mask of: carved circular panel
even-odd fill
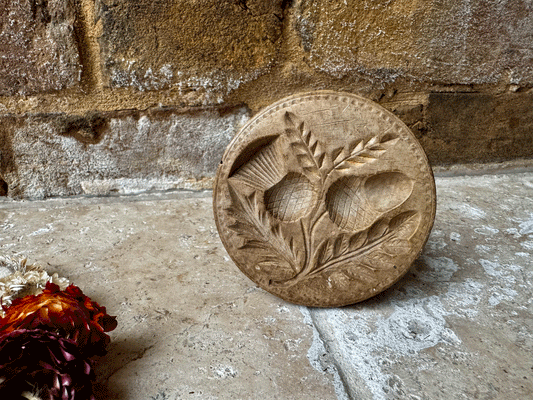
[[[404,274],[420,253],[428,237],[434,221],[436,201],[434,179],[424,151],[411,132],[398,118],[375,103],[351,94],[331,92],[316,92],[294,96],[277,102],[253,118],[229,144],[217,173],[214,194],[214,213],[221,240],[235,263],[250,279],[267,291],[293,303],[321,307],[348,305],[364,300],[388,288]]]

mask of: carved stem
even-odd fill
[[[395,232],[390,232],[392,233],[387,234],[373,242],[356,250],[354,250],[336,258],[329,261],[313,271],[308,276],[313,276],[330,268],[351,258],[356,257],[372,249],[386,240],[395,234]]]
[[[308,235],[308,231],[306,228],[302,219],[300,222],[303,237],[304,249],[304,256],[303,258],[304,262],[304,266],[300,272],[305,271],[309,263],[309,257],[311,253],[311,242],[310,235]]]
[[[299,272],[297,276],[302,275],[306,275],[310,273],[315,266],[314,258],[315,248],[314,237],[315,229],[318,225],[320,221],[326,214],[326,209],[322,213],[318,213],[318,212],[323,204],[323,201],[318,201],[311,214],[311,218],[307,219],[308,223],[305,227],[302,219],[301,223],[304,239],[306,254],[304,268]]]
[[[256,229],[263,242],[268,247],[280,256],[280,258],[286,261],[294,272],[297,273],[299,269],[297,264],[291,254],[290,255],[286,253],[286,249],[285,247],[286,243],[280,243],[276,237],[272,235],[269,230],[262,230]],[[273,246],[272,243],[274,242],[278,242],[278,246]]]
[[[319,224],[320,220],[327,214],[327,210],[324,210],[319,216],[312,224],[311,227],[311,238],[313,238],[314,237],[315,229]]]
[[[362,247],[358,249],[347,253],[335,259],[333,259],[319,267],[313,270],[309,271],[310,267],[304,274],[304,270],[292,278],[286,281],[280,282],[271,282],[271,285],[275,287],[289,287],[294,285],[300,282],[305,279],[310,278],[338,264],[350,259],[358,256],[367,252],[382,243],[389,238],[395,234],[392,232],[387,234],[366,246]]]

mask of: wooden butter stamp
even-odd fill
[[[435,216],[436,198],[434,179],[424,151],[410,130],[394,115],[373,102],[352,94],[322,91],[293,96],[275,103],[251,119],[229,145],[217,173],[214,191],[214,214],[221,239],[228,253],[242,272],[263,289],[290,302],[308,306],[325,307],[348,305],[364,300],[383,291],[403,276],[420,253],[430,233]]]

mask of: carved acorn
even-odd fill
[[[380,216],[404,203],[409,197],[413,189],[414,181],[402,173],[393,171],[367,176],[347,176],[339,178],[329,187],[326,196],[326,206],[330,219],[343,230],[356,231],[366,228],[376,221]]]

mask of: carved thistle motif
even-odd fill
[[[295,97],[279,102],[249,122],[229,146],[217,175],[214,206],[216,220],[222,240],[231,256],[244,273],[266,290],[287,300],[311,306],[336,306],[354,303],[376,294],[392,284],[403,275],[421,250],[430,232],[435,212],[435,192],[433,178],[423,151],[410,132],[397,118],[373,103],[353,95],[320,92]]]

